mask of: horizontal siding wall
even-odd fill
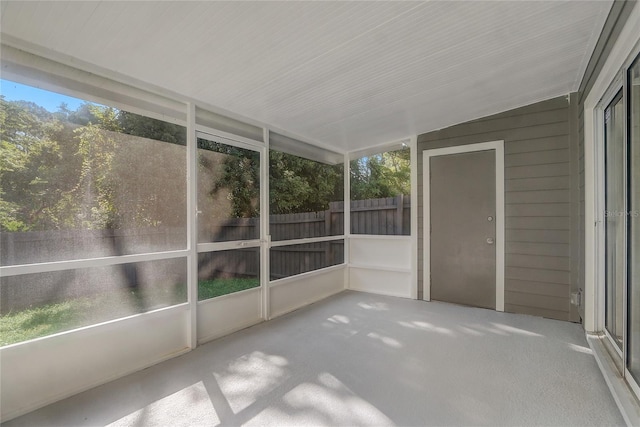
[[[505,276],[505,311],[535,315],[564,320],[572,320],[570,298],[573,271],[572,260],[572,231],[575,224],[572,205],[577,179],[572,179],[572,156],[577,156],[571,145],[571,133],[569,101],[566,97],[561,97],[418,136],[418,151],[436,148],[501,140],[505,140],[505,211],[506,215]],[[423,244],[422,239],[423,201],[419,199],[419,297],[422,297]],[[422,196],[422,155],[418,159],[419,188],[417,193]]]

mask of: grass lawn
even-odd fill
[[[168,306],[186,302],[186,287],[178,285],[173,289],[161,289],[154,292],[147,292],[125,291],[71,299],[62,302],[49,304],[10,313],[0,316],[0,346],[3,346],[53,334]],[[199,301],[259,286],[259,279],[232,279],[201,280],[198,285]]]
[[[255,278],[233,278],[229,279],[219,279],[200,281],[198,285],[198,300],[200,301],[252,288],[259,286],[259,279]]]

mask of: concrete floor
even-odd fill
[[[385,425],[624,425],[579,325],[528,316],[500,313],[488,310],[350,292],[343,293],[274,320],[206,344],[185,355],[80,394],[8,422],[6,426],[62,426],[111,425],[115,426],[246,425],[334,425],[338,426]]]

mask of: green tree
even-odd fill
[[[2,97],[0,115],[0,205],[0,229],[11,231],[45,229],[57,226],[59,219],[56,209],[56,205],[68,181],[67,177],[71,172],[74,162],[62,166],[60,157],[71,154],[76,150],[65,144],[60,144],[59,136],[69,131],[47,111],[33,103],[22,101],[7,101]]]
[[[410,194],[410,152],[407,148],[402,150],[392,151],[366,157],[351,161],[350,165],[351,195],[351,200],[360,200],[374,198],[394,197],[399,194]]]
[[[182,126],[95,104],[83,103],[73,112],[64,102],[54,114],[32,102],[22,101],[7,101],[1,97],[0,126],[0,227],[6,231],[64,229],[73,228],[100,229],[133,226],[180,225],[184,219],[184,183],[162,178],[160,167],[179,175],[186,164],[174,160],[183,153],[164,145],[154,145],[153,140],[182,146],[186,145],[186,129]],[[269,154],[270,174],[270,214],[322,211],[328,209],[329,202],[343,199],[343,165],[329,165],[272,150]],[[199,140],[199,148],[226,154],[221,173],[211,185],[212,193],[227,192],[234,217],[256,217],[259,212],[259,156],[257,152]],[[400,150],[362,158],[351,162],[351,199],[381,198],[409,193],[410,167],[408,150]],[[142,140],[130,139],[127,135],[146,138]]]
[[[75,132],[79,141],[78,154],[82,159],[82,165],[80,175],[74,191],[77,200],[80,201],[82,228],[91,229],[117,228],[117,212],[114,202],[115,192],[117,188],[117,184],[111,171],[115,154],[115,141],[97,125],[90,124],[87,126],[79,127]]]
[[[186,146],[186,130],[184,126],[179,125],[159,120],[120,110],[117,118],[119,127],[119,131],[126,134],[133,135],[164,142]]]
[[[270,214],[279,214],[320,211],[328,209],[330,201],[342,200],[344,192],[343,177],[343,164],[330,165],[313,161],[278,151],[271,151],[269,155],[270,169],[269,168],[270,208]]]
[[[175,176],[183,176],[187,161],[180,162],[181,149],[156,141],[163,141],[184,145],[186,131],[184,127],[107,107],[88,103],[81,104],[74,112],[62,103],[57,112],[51,113],[32,102],[10,101],[0,98],[0,228],[4,231],[27,231],[80,228],[89,229],[117,228],[131,226],[178,225],[184,222],[185,208],[184,182],[175,182]]]
[[[202,139],[198,139],[198,148],[225,154],[224,162],[222,163],[223,171],[222,175],[212,186],[212,194],[224,191],[228,193],[227,197],[231,200],[232,210],[232,216],[238,218],[251,218],[259,215],[259,181],[260,161],[258,152]],[[204,164],[207,160],[201,156],[200,161],[204,167],[211,167],[211,165]]]
[[[328,209],[330,201],[343,200],[343,165],[328,165],[278,151],[269,151],[269,162],[270,214],[277,214],[321,211]],[[212,186],[211,195],[224,191],[227,192],[232,205],[232,215],[237,218],[258,216],[259,210],[259,153],[252,151],[206,140],[198,139],[198,148],[225,154],[222,174]],[[205,157],[200,156],[200,167],[214,168]]]

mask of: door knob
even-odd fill
[[[487,244],[492,245],[494,244],[494,239],[489,237],[489,238],[486,239]]]
[[[494,218],[492,217],[494,216],[490,216],[486,219],[490,222],[492,222]]]

